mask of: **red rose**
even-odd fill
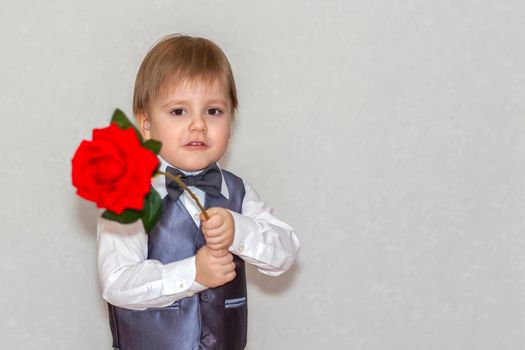
[[[133,128],[120,129],[115,123],[108,127],[93,130],[93,141],[82,141],[75,153],[72,162],[72,181],[77,190],[78,195],[97,204],[97,207],[107,209],[119,215],[126,209],[142,210],[144,205],[144,198],[150,190],[151,178],[159,163],[158,159],[153,152],[143,147]]]

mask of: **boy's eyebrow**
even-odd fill
[[[163,108],[165,108],[175,104],[187,104],[190,102],[187,100],[168,99],[165,103],[160,106]],[[228,106],[228,102],[226,99],[220,98],[214,98],[209,100],[208,101],[207,99],[206,104],[223,104],[227,106]]]
[[[163,108],[169,107],[170,105],[179,104],[186,104],[189,102],[185,100],[183,100],[170,99],[160,106]]]
[[[224,99],[220,98],[216,98],[218,99],[210,99],[208,102],[207,100],[207,104],[221,104],[228,105],[228,101]]]

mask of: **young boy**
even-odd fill
[[[175,174],[183,174],[183,179],[204,205],[209,218],[205,219],[191,197],[165,176],[155,177],[152,184],[163,199],[162,217],[150,234],[146,234],[140,221],[126,225],[98,218],[98,253],[100,281],[104,298],[109,304],[109,315],[114,348],[123,350],[212,349],[245,349],[247,328],[247,299],[244,261],[253,264],[265,275],[278,276],[290,268],[299,249],[299,243],[291,227],[276,218],[250,185],[231,173],[216,166],[228,146],[233,116],[237,108],[237,94],[229,62],[220,48],[207,39],[172,34],[158,42],[145,57],[139,69],[135,85],[133,109],[144,137],[161,141],[160,170]]]

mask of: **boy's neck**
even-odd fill
[[[160,160],[162,165],[161,168],[165,168],[164,165],[169,166],[178,170],[184,174],[187,175],[196,175],[205,170],[203,169],[195,171],[188,171],[180,168],[176,166],[169,163],[159,155],[158,156],[159,160]],[[209,164],[208,166],[210,166]]]

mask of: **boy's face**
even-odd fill
[[[211,83],[185,81],[176,85],[168,86],[153,102],[150,107],[150,113],[137,115],[138,121],[143,134],[146,139],[153,138],[163,143],[160,154],[168,163],[180,169],[188,171],[198,171],[219,160],[226,150],[229,141],[232,117],[232,107],[226,89],[219,82]]]

